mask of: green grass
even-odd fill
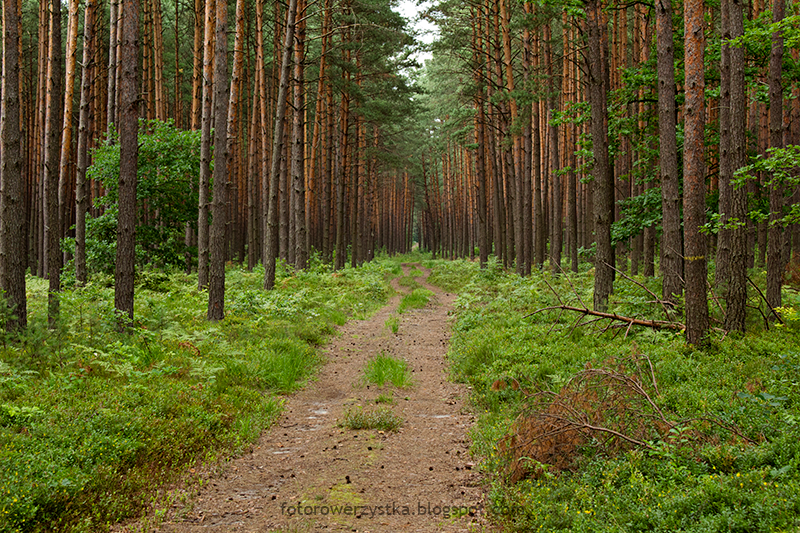
[[[364,372],[364,382],[382,387],[388,382],[398,388],[405,388],[411,386],[412,382],[409,372],[408,365],[405,361],[394,358],[381,353],[367,362]]]
[[[388,394],[379,394],[375,401],[376,404],[393,404],[394,402],[393,394],[391,392]]]
[[[421,287],[420,283],[415,280],[412,276],[405,276],[398,279],[398,285],[405,287],[411,288],[412,290]]]
[[[433,294],[433,292],[427,289],[421,288],[416,288],[409,294],[403,296],[398,307],[398,313],[404,313],[411,309],[415,309],[424,308],[428,303]]]
[[[385,323],[385,327],[390,330],[393,334],[397,334],[399,330],[399,318],[396,314],[392,314],[386,319]]]
[[[422,277],[425,275],[424,274],[419,268],[415,266],[412,270],[409,271],[408,276],[410,278]]]
[[[765,331],[758,311],[748,316],[748,334],[744,336],[714,334],[705,348],[687,347],[683,335],[635,327],[628,334],[601,331],[605,323],[572,328],[579,316],[549,312],[526,316],[538,309],[559,303],[549,286],[555,288],[566,302],[592,302],[592,277],[587,267],[569,277],[538,273],[526,279],[499,270],[491,261],[484,271],[470,261],[428,262],[424,264],[435,269],[428,281],[459,294],[455,304],[457,316],[449,356],[454,377],[473,386],[471,400],[480,417],[471,432],[472,450],[491,482],[488,497],[489,513],[509,531],[587,532],[680,531],[689,532],[758,531],[795,531],[800,523],[800,388],[800,320],[788,320],[785,326]],[[497,446],[520,413],[530,406],[526,394],[543,389],[558,392],[570,378],[586,368],[612,367],[638,353],[643,376],[650,374],[644,355],[651,361],[658,388],[647,387],[652,398],[669,419],[685,421],[685,438],[652,440],[650,449],[639,447],[611,456],[586,448],[577,455],[571,471],[545,470],[540,476],[512,483],[504,476],[510,460]],[[627,280],[617,278],[609,309],[622,315],[662,318],[660,309],[643,290]],[[800,311],[800,295],[789,289],[784,291],[784,306]],[[659,280],[636,277],[658,295]],[[499,380],[521,384],[521,390],[491,386]],[[763,273],[753,271],[750,276],[763,287]],[[705,422],[701,418],[721,420],[726,426]],[[732,426],[752,443],[725,428]],[[797,316],[788,310],[783,317]]]
[[[0,355],[0,531],[102,531],[115,522],[143,514],[157,489],[199,463],[217,461],[245,450],[280,413],[280,395],[298,388],[314,371],[319,361],[315,348],[350,316],[368,315],[387,301],[393,263],[384,258],[358,269],[347,268],[335,273],[320,265],[296,274],[279,267],[275,291],[262,291],[263,271],[227,270],[226,318],[217,324],[206,321],[207,293],[198,291],[194,275],[145,273],[139,276],[135,304],[136,324],[130,336],[116,333],[111,279],[96,276],[85,288],[68,287],[61,295],[61,319],[55,330],[47,329],[47,281],[29,277],[29,329],[19,341],[3,343]]]
[[[365,409],[360,406],[356,406],[345,411],[340,426],[352,430],[364,430],[397,431],[403,424],[403,419],[395,414],[389,407],[382,406],[372,409]]]

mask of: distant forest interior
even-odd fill
[[[2,262],[2,287],[13,315],[7,327],[26,327],[24,272],[49,280],[51,321],[57,316],[62,277],[83,285],[92,273],[104,271],[116,275],[116,308],[133,319],[134,269],[177,268],[198,272],[198,285],[209,289],[209,319],[224,317],[224,264],[229,261],[265,267],[264,287],[273,287],[276,258],[303,270],[311,257],[339,268],[371,260],[377,251],[406,252],[414,246],[450,257],[495,257],[524,276],[533,268],[578,271],[581,259],[594,265],[593,309],[604,311],[616,277],[628,273],[662,277],[664,302],[685,298],[687,337],[695,344],[708,332],[707,274],[712,271],[712,288],[725,306],[725,329],[744,331],[748,267],[767,265],[765,298],[771,308],[781,307],[781,282],[800,240],[798,220],[798,148],[800,129],[798,4],[752,2],[623,4],[600,2],[433,2],[418,14],[439,28],[424,67],[415,58],[420,48],[410,24],[385,0],[263,2],[259,0],[182,3],[176,0],[44,1],[4,2]]]

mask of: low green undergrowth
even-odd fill
[[[275,291],[262,291],[263,269],[250,272],[232,268],[227,271],[226,318],[216,324],[206,320],[207,293],[196,288],[196,276],[143,272],[137,278],[134,331],[125,335],[115,332],[112,279],[97,276],[85,288],[71,287],[61,294],[61,318],[55,329],[47,329],[47,282],[29,277],[29,329],[20,340],[2,344],[0,357],[0,531],[22,532],[67,531],[103,531],[115,522],[144,513],[156,489],[197,464],[216,461],[246,449],[280,412],[282,395],[295,389],[308,378],[320,361],[315,348],[351,316],[365,316],[386,302],[389,290],[387,281],[399,267],[385,258],[356,269],[345,269],[335,273],[320,265],[298,274],[279,267]]]
[[[420,309],[425,307],[433,295],[433,292],[427,289],[421,288],[414,288],[411,293],[403,296],[397,310],[398,313],[404,313],[411,309]]]
[[[592,273],[584,264],[581,273],[557,276],[536,271],[529,279],[503,272],[493,260],[482,271],[475,262],[426,262],[434,270],[428,281],[458,295],[449,356],[454,377],[472,385],[472,402],[479,416],[471,435],[473,450],[491,481],[488,501],[492,515],[510,531],[683,531],[687,532],[758,531],[795,531],[800,525],[800,321],[792,319],[800,308],[798,293],[786,289],[782,311],[786,324],[766,330],[759,312],[749,317],[747,336],[714,334],[702,348],[687,346],[681,333],[636,327],[607,328],[608,322],[558,310],[533,312],[562,302],[577,306],[592,302]],[[664,319],[664,312],[643,288],[618,276],[609,309],[622,315]],[[609,433],[574,426],[545,435],[557,423],[575,423],[576,413],[610,429],[622,427],[635,442],[622,441]],[[636,277],[636,281],[660,295],[658,280]],[[627,386],[623,395],[607,383],[614,380]],[[515,457],[512,449],[524,446],[533,453]],[[763,284],[763,273],[750,272],[755,282]],[[551,458],[569,451],[560,465]],[[752,294],[751,305],[758,306],[758,295]],[[603,377],[591,382],[587,376]]]
[[[397,431],[403,424],[403,419],[394,413],[390,407],[385,406],[381,406],[374,408],[364,408],[360,406],[355,406],[345,411],[340,426],[352,430],[362,430]]]
[[[398,388],[403,388],[411,386],[412,382],[409,371],[407,362],[402,360],[391,357],[381,353],[368,361],[364,371],[364,382],[383,387],[387,382]]]

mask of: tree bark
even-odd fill
[[[305,166],[305,94],[304,79],[305,29],[304,22],[297,23],[294,56],[294,91],[293,98],[294,116],[292,132],[292,170],[294,214],[295,250],[294,256],[296,269],[306,269],[308,260],[308,247],[306,221]],[[305,9],[305,0],[298,0],[298,12],[303,13]]]
[[[727,227],[730,223],[731,213],[731,199],[732,182],[734,169],[732,165],[731,126],[730,106],[731,102],[730,84],[731,78],[730,46],[728,43],[731,37],[730,20],[730,0],[722,0],[720,6],[721,57],[720,64],[719,133],[719,213],[721,226],[717,235],[717,245],[715,267],[715,282],[717,286],[724,289],[727,285],[729,274],[730,262],[731,230]]]
[[[88,276],[86,261],[86,215],[89,203],[87,193],[86,172],[88,165],[88,129],[90,118],[91,95],[92,81],[91,77],[95,48],[95,25],[97,4],[98,0],[87,0],[85,9],[84,24],[82,75],[78,133],[76,183],[76,190],[75,269],[76,281],[81,285],[85,284]]]
[[[136,190],[138,155],[139,84],[138,73],[139,32],[138,28],[139,14],[139,0],[123,0],[122,33],[120,64],[121,75],[119,88],[120,92],[120,170],[118,186],[119,194],[119,203],[115,279],[115,307],[119,314],[118,326],[121,331],[127,328],[133,320],[134,312],[135,231],[136,217]]]
[[[109,0],[109,32],[108,75],[107,98],[107,131],[110,131],[112,125],[117,123],[117,110],[116,105],[117,85],[116,87],[117,75],[116,71],[118,59],[117,54],[118,44],[117,39],[119,22],[119,2],[122,0]]]
[[[214,68],[214,113],[215,117],[214,142],[213,203],[212,222],[209,240],[210,249],[208,319],[214,321],[224,319],[225,271],[225,264],[227,248],[226,236],[228,183],[229,177],[227,161],[229,149],[228,128],[222,126],[228,124],[228,108],[233,102],[229,101],[229,90],[227,50],[228,46],[227,31],[227,0],[216,0],[216,6]],[[237,20],[240,11],[237,6]],[[237,0],[240,5],[244,0]]]
[[[20,126],[21,95],[20,90],[20,54],[19,45],[22,22],[19,2],[12,0],[3,3],[2,117],[0,136],[2,140],[2,157],[0,164],[0,286],[5,298],[5,304],[13,316],[5,323],[6,331],[17,331],[25,329],[27,324],[26,281],[25,277],[27,256],[25,198],[25,182],[22,171],[22,142]]]
[[[205,28],[202,93],[201,148],[200,176],[199,181],[199,205],[197,229],[198,261],[198,287],[202,289],[207,288],[209,279],[209,201],[211,170],[211,144],[213,86],[214,52],[215,0],[207,0],[205,7]]]
[[[297,0],[290,0],[287,12],[286,26],[277,101],[277,110],[274,127],[272,158],[269,180],[270,185],[269,189],[268,204],[264,210],[266,214],[266,233],[264,237],[265,247],[265,270],[264,289],[273,290],[275,282],[278,236],[278,190],[279,186],[281,154],[283,150],[284,126],[287,104],[287,97],[295,27],[295,17],[297,9]]]
[[[705,178],[704,147],[705,107],[704,96],[704,9],[703,0],[684,0],[685,38],[685,99],[684,174],[684,211],[685,273],[686,336],[688,344],[699,345],[707,333],[709,325],[707,296],[706,237],[699,231],[705,222]]]
[[[593,303],[595,311],[606,311],[608,298],[613,288],[613,266],[614,261],[610,232],[613,213],[609,211],[608,206],[613,200],[613,175],[610,171],[608,148],[607,114],[607,96],[605,86],[606,74],[603,70],[602,44],[605,40],[606,28],[603,22],[602,8],[600,0],[592,0],[586,3],[587,11],[588,48],[586,57],[587,63],[589,97],[591,108],[591,128],[593,152],[594,212],[596,248],[595,265],[594,298]]]
[[[776,308],[782,305],[781,290],[785,265],[782,259],[783,238],[784,230],[780,222],[783,216],[784,200],[784,187],[777,176],[773,176],[769,192],[770,213],[768,235],[767,283],[766,294],[767,302],[771,307]],[[775,31],[772,36],[772,43],[769,70],[769,121],[770,147],[774,149],[783,148],[783,119],[782,66],[784,45],[782,31]],[[773,0],[773,22],[777,23],[783,20],[785,15],[785,0]]]
[[[670,0],[656,0],[658,84],[660,173],[662,192],[662,260],[661,264],[662,282],[662,299],[673,302],[676,296],[682,294],[682,249],[680,231],[680,201],[676,130],[674,54],[672,18],[672,8]]]
[[[48,308],[48,319],[50,327],[54,327],[59,313],[60,272],[62,256],[60,246],[58,195],[60,142],[60,131],[62,102],[59,96],[61,92],[61,65],[63,58],[61,54],[61,8],[59,0],[52,0],[49,5],[50,27],[49,53],[47,73],[47,94],[45,136],[45,155],[43,181],[44,185],[45,227],[46,254],[47,260],[46,272],[49,279]]]
[[[745,186],[731,188],[731,220],[737,224],[731,231],[730,249],[729,277],[727,286],[725,328],[729,331],[745,332],[747,289],[747,229],[745,223],[747,219],[747,199]],[[730,54],[731,73],[730,82],[730,123],[731,167],[735,170],[746,164],[747,136],[746,130],[747,100],[745,90],[745,61],[743,47],[731,47]],[[731,38],[736,39],[744,34],[743,9],[742,0],[725,0],[729,5],[729,21]]]

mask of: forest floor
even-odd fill
[[[396,294],[383,308],[366,320],[350,320],[322,350],[326,361],[315,378],[304,389],[286,398],[282,417],[262,435],[250,452],[202,476],[189,487],[174,489],[166,508],[159,512],[160,531],[174,533],[209,531],[230,532],[284,532],[339,531],[382,532],[485,531],[489,528],[484,517],[482,481],[469,455],[467,432],[475,420],[467,404],[468,386],[451,382],[446,358],[450,329],[448,314],[455,296],[424,282],[431,272],[416,265],[403,264],[406,277],[413,267],[424,274],[415,281],[434,293],[426,307],[396,314],[402,295],[409,290],[392,280]],[[366,385],[363,379],[366,363],[380,353],[407,361],[413,385],[402,389]],[[377,399],[393,398],[387,406],[405,421],[398,431],[352,430],[339,426],[348,409],[374,410]],[[119,531],[152,531],[153,527],[141,523],[124,525]],[[386,323],[396,315],[400,318],[396,334]]]

